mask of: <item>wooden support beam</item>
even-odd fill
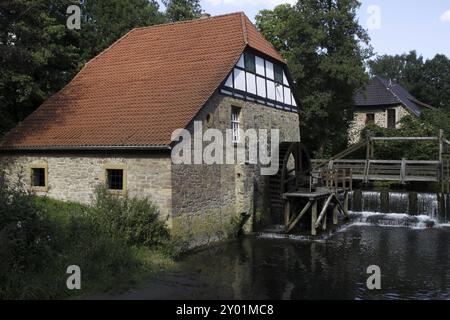
[[[316,235],[316,230],[315,225],[317,218],[317,201],[318,200],[314,199],[312,204],[311,215],[311,235]]]
[[[287,199],[285,201],[284,213],[285,223],[285,227],[287,227],[289,223],[290,219],[290,201],[291,200]]]
[[[372,141],[370,141],[370,159],[373,159],[374,157],[374,142]]]
[[[368,182],[368,178],[370,167],[370,160],[368,159],[367,158],[365,162],[364,173],[364,182]]]
[[[324,216],[323,222],[322,225],[322,230],[325,231],[327,227],[327,211]]]
[[[338,224],[338,207],[336,203],[333,209],[333,224],[336,225]]]
[[[328,208],[330,202],[334,195],[334,193],[332,193],[327,199],[324,204],[317,220],[315,224],[315,228],[318,228],[322,220],[325,215]]]
[[[402,158],[401,162],[400,177],[400,181],[403,185],[405,183],[406,173],[406,159],[404,158]]]
[[[349,194],[347,190],[344,194],[344,214],[347,218],[348,216],[348,206]],[[336,198],[337,200],[337,197]]]
[[[336,204],[340,210],[343,215],[347,218],[348,218],[348,210],[345,209],[345,208],[340,201],[335,195],[334,197]],[[347,199],[347,209],[348,207],[348,197]],[[344,199],[345,201],[345,197],[344,195]]]
[[[302,217],[307,211],[311,206],[312,202],[311,199],[305,206],[299,214],[298,214],[296,218],[295,218],[290,222],[286,226],[286,232],[289,233],[296,225]]]

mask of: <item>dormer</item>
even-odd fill
[[[268,57],[248,47],[241,56],[236,64],[221,87],[220,92],[233,97],[266,105],[270,107],[296,112],[298,111],[297,101],[293,92],[293,84],[289,77],[286,65],[274,59]]]

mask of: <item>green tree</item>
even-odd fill
[[[372,75],[378,75],[387,79],[390,79],[406,88],[410,93],[418,99],[435,107],[450,111],[450,59],[443,55],[436,55],[433,59],[423,60],[422,56],[418,56],[414,50],[407,54],[397,55],[382,55],[369,62]]]
[[[158,11],[158,3],[154,0],[86,0],[80,5],[80,0],[11,0],[0,4],[0,136],[36,109],[42,102],[69,82],[86,61],[92,58],[134,27],[147,26],[164,22],[164,15]],[[69,30],[66,25],[68,6],[74,4],[81,6],[81,30]]]
[[[420,92],[417,97],[437,108],[443,109],[450,112],[450,59],[444,55],[438,54],[432,59],[425,62],[422,75],[423,79],[421,82],[422,86]]]
[[[158,11],[159,7],[158,3],[154,0],[85,0],[82,6],[82,19],[80,48],[82,51],[82,56],[83,60],[87,60],[93,57],[102,51],[130,30],[136,27],[150,26],[156,24],[163,23],[165,20],[163,14]]]
[[[353,92],[368,80],[368,76],[365,71],[364,63],[371,55],[371,50],[367,33],[358,23],[356,16],[360,3],[355,0],[299,0],[295,6],[283,5],[270,10],[261,11],[256,18],[257,25],[266,38],[270,40],[276,48],[280,50],[288,61],[292,73],[297,85],[297,94],[303,106],[300,112],[301,132],[302,140],[311,152],[315,152],[315,156],[323,156],[330,155],[346,146],[348,128],[353,115]]]
[[[191,20],[200,17],[201,13],[201,6],[199,0],[164,0],[162,1],[166,8],[165,14],[167,19],[172,22],[178,21]]]
[[[75,1],[61,0],[53,0],[51,7],[46,0],[14,0],[1,3],[0,10],[0,134],[8,130],[35,109],[46,98],[59,89],[72,78],[80,63],[79,34],[66,28],[66,8]]]
[[[387,79],[390,79],[395,82],[405,86],[410,91],[417,81],[420,81],[423,65],[423,56],[418,56],[416,51],[411,51],[407,54],[397,55],[392,56],[388,55],[377,56],[374,60],[369,61],[370,70],[372,75],[377,75]]]

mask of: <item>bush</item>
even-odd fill
[[[446,136],[450,136],[450,114],[441,110],[424,110],[419,118],[411,116],[404,117],[401,121],[401,128],[395,129],[382,128],[374,124],[369,124],[362,132],[362,138],[364,140],[369,130],[373,136],[382,136],[391,137],[395,136],[406,137],[417,137],[432,136],[437,137],[441,128]],[[438,159],[438,154],[439,148],[437,142],[421,141],[390,141],[386,142],[375,142],[375,158],[382,159],[400,159],[404,158],[412,160],[434,160]],[[352,157],[361,156],[365,150],[362,150],[357,154]]]
[[[174,253],[169,241],[169,233],[164,224],[158,220],[158,210],[149,200],[114,196],[99,187],[96,194],[96,201],[93,206],[69,203],[34,196],[23,189],[20,183],[10,188],[6,183],[4,173],[0,173],[0,299],[45,299],[84,295],[96,292],[114,291],[130,287],[149,276],[155,271],[170,265],[172,259],[167,255]],[[82,271],[82,291],[69,291],[66,286],[67,277],[66,270],[69,265],[79,265]]]
[[[24,191],[21,187],[20,182],[11,187],[6,184],[5,174],[0,171],[0,298],[12,296],[14,297],[33,296],[33,293],[30,293],[32,280],[40,274],[44,273],[49,266],[54,267],[55,252],[54,251],[55,243],[53,235],[55,228],[35,204],[33,195]]]
[[[146,198],[142,199],[127,196],[119,197],[112,194],[102,186],[98,186],[96,190],[95,202],[92,209],[92,213],[99,223],[108,233],[112,237],[120,237],[130,245],[141,245],[149,247],[165,245],[169,239],[169,232],[166,226],[159,218],[159,210]]]

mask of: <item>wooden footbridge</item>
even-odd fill
[[[308,217],[311,227],[311,235],[316,235],[319,229],[326,230],[327,226],[327,220],[331,220],[333,224],[338,224],[338,214],[348,219],[348,194],[352,189],[354,181],[392,181],[401,183],[412,182],[435,182],[440,184],[443,192],[450,192],[450,141],[444,138],[441,130],[438,137],[374,137],[369,134],[366,140],[351,146],[342,152],[327,160],[310,160],[308,153],[301,143],[289,143],[280,145],[280,169],[277,175],[272,177],[269,182],[271,209],[276,218],[281,216],[287,234],[292,231],[304,217]],[[439,155],[437,160],[386,160],[374,159],[374,148],[377,141],[413,141],[418,143],[425,141],[435,141],[439,146]],[[366,148],[366,159],[343,159],[347,156],[362,148]]]
[[[352,180],[359,180],[364,182],[375,181],[392,181],[401,183],[412,182],[436,182],[441,184],[442,192],[450,192],[450,141],[444,138],[442,130],[441,130],[438,137],[373,137],[368,135],[365,141],[359,143],[351,146],[344,151],[328,160],[313,160],[312,171],[318,173],[324,170],[337,170],[344,169],[351,170]],[[393,142],[391,141],[406,142],[414,142],[418,143],[430,141],[438,143],[439,147],[439,152],[438,159],[434,160],[409,160],[405,159],[393,160],[386,160],[374,159],[374,151],[376,142]],[[366,148],[366,159],[344,159],[344,157],[362,148]]]

